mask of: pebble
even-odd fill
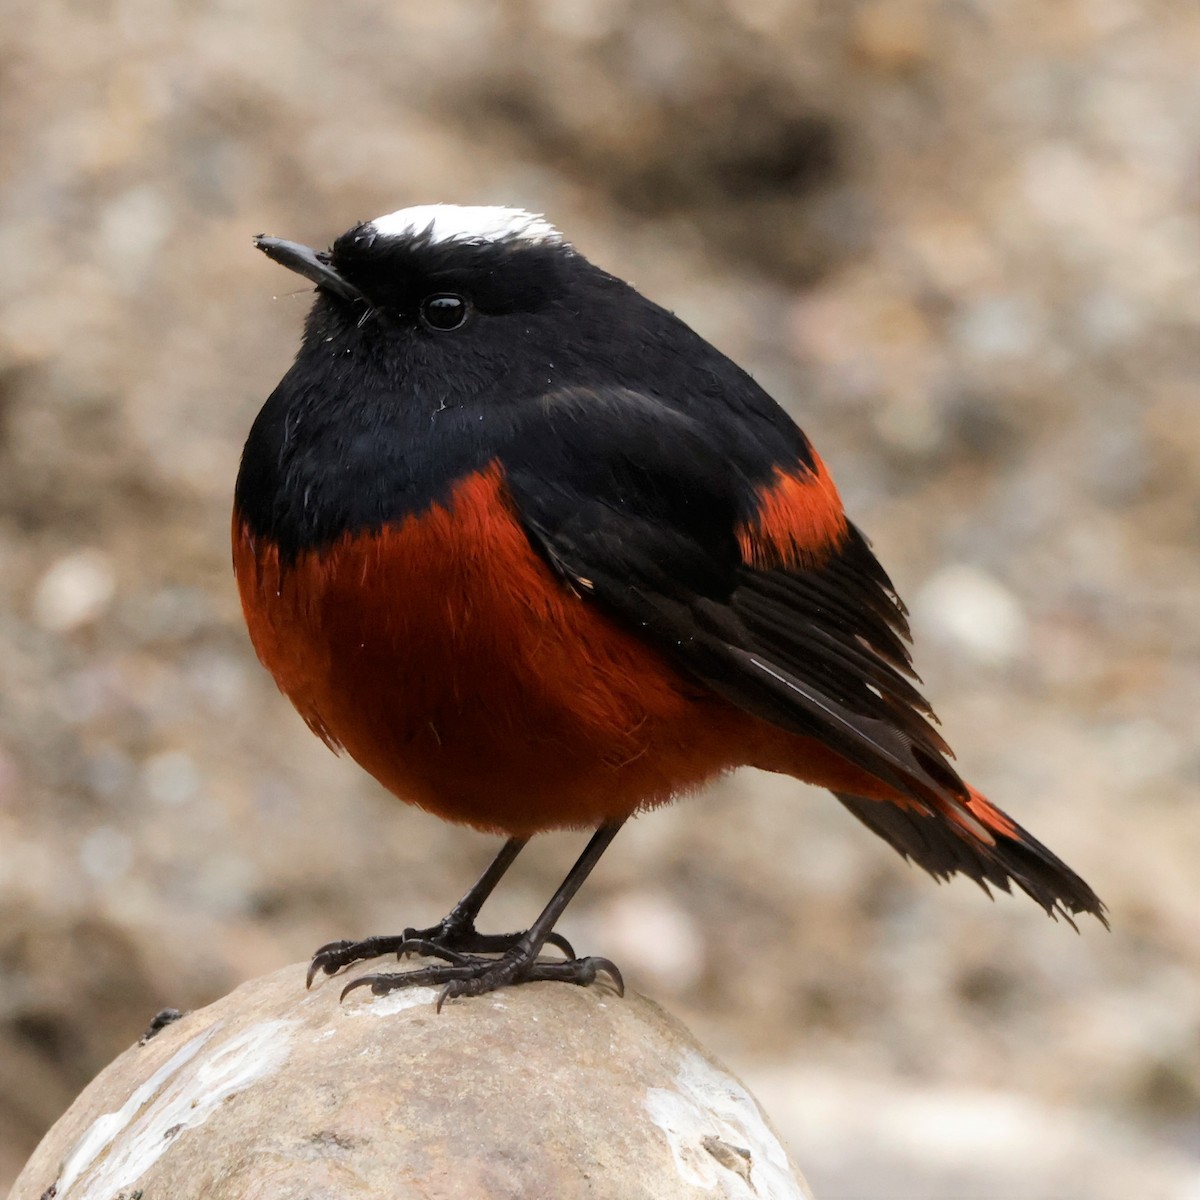
[[[1017,660],[1025,651],[1029,636],[1029,623],[1019,600],[1014,593],[982,569],[964,564],[951,564],[937,571],[915,595],[912,608],[914,621],[926,636],[950,644],[982,665],[1005,666]]]
[[[601,910],[599,940],[624,969],[662,990],[681,993],[699,982],[705,967],[704,941],[694,918],[669,896],[653,891],[633,891],[616,896]]]
[[[116,593],[116,573],[110,558],[102,551],[95,549],[83,549],[58,558],[42,576],[35,588],[32,603],[32,617],[39,627],[50,633],[69,633],[97,621],[109,608]]]
[[[108,883],[120,878],[128,872],[133,862],[133,845],[129,836],[110,826],[101,826],[91,832],[84,838],[79,850],[79,864],[84,873],[97,882]]]
[[[151,799],[163,805],[172,806],[182,805],[193,799],[199,793],[202,781],[200,773],[193,758],[182,751],[163,751],[148,758],[142,768],[142,781],[144,789]]]

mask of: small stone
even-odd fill
[[[1013,295],[996,295],[979,300],[962,313],[954,325],[954,340],[968,357],[979,362],[1018,360],[1027,357],[1043,340],[1043,318],[1037,306],[1030,298]]]
[[[915,596],[913,604],[913,619],[929,637],[948,643],[983,664],[997,666],[1009,665],[1025,651],[1029,637],[1028,621],[1018,598],[991,575],[979,568],[963,564],[953,564],[941,569],[930,578]]]
[[[876,0],[859,7],[854,22],[854,48],[868,63],[889,70],[900,71],[914,68],[928,56],[932,45],[929,6],[916,0]]]
[[[142,782],[148,796],[160,804],[174,806],[185,804],[197,795],[201,786],[201,775],[190,755],[179,751],[165,751],[156,754],[147,759],[142,769]]]
[[[33,617],[38,626],[50,633],[68,633],[97,621],[108,609],[116,592],[116,578],[113,566],[108,556],[97,549],[84,549],[60,558],[43,574],[35,589],[32,605]]]
[[[624,893],[612,900],[600,913],[600,939],[626,969],[662,989],[678,993],[685,991],[699,982],[705,967],[704,941],[694,919],[670,897],[659,892],[644,891]]]
[[[87,835],[80,846],[79,859],[81,869],[91,878],[99,882],[112,882],[126,874],[133,862],[133,849],[131,839],[125,834],[110,826],[101,826]]]

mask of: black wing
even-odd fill
[[[913,683],[905,610],[864,537],[850,524],[835,550],[806,564],[762,570],[743,561],[737,529],[754,514],[761,486],[780,465],[781,443],[796,444],[796,430],[755,429],[747,416],[735,437],[678,408],[629,391],[561,393],[541,400],[531,429],[505,456],[511,495],[533,545],[571,586],[663,651],[680,667],[734,703],[784,729],[816,739],[916,803],[911,808],[834,792],[854,815],[901,853],[940,879],[961,872],[984,887],[1014,883],[1052,914],[1092,913],[1105,923],[1104,906],[1089,886],[1036,839],[963,783],[946,759],[950,751],[930,722],[934,714]],[[765,419],[788,422],[782,411]]]

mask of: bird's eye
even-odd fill
[[[423,323],[431,329],[442,331],[450,331],[461,327],[467,319],[469,307],[464,297],[455,294],[443,293],[427,297],[421,303],[419,312]]]

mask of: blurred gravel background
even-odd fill
[[[514,202],[547,213],[587,254],[668,305],[754,372],[802,420],[914,611],[919,666],[969,776],[1085,875],[1112,907],[1113,933],[1054,925],[1026,900],[990,902],[967,884],[936,888],[817,792],[751,772],[629,828],[570,913],[564,930],[690,1022],[758,1090],[822,1198],[1200,1197],[1200,108],[1200,7],[1191,0],[465,0],[317,3],[312,0],[6,0],[0,38],[0,1190],[75,1092],[166,1004],[194,1007],[339,935],[389,931],[438,918],[494,851],[494,841],[403,808],[311,737],[252,658],[237,607],[227,547],[229,500],[242,438],[257,408],[290,361],[310,295],[250,246],[257,231],[324,245],[353,222],[419,201]],[[494,926],[524,924],[561,877],[582,839],[556,834],[531,850],[494,904]]]

